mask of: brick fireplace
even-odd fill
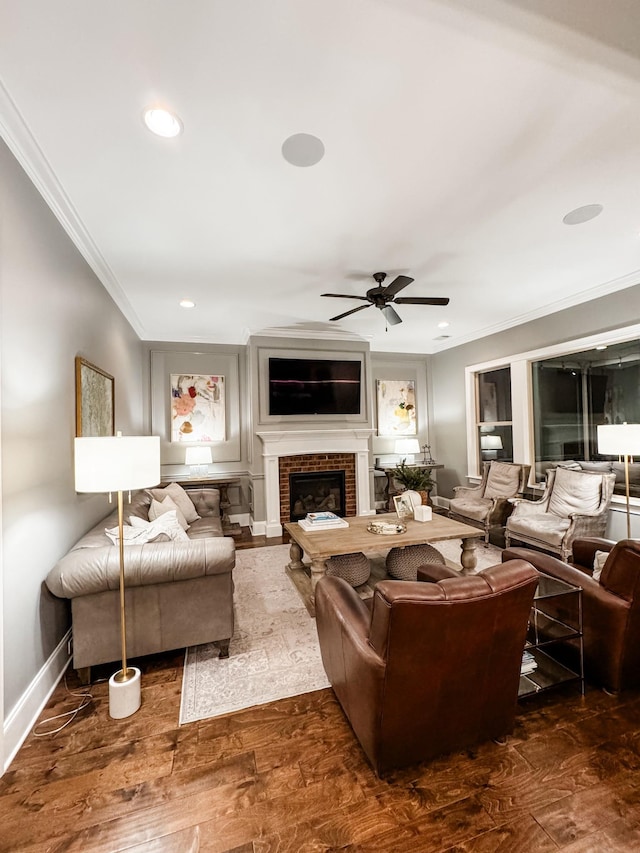
[[[291,475],[305,474],[336,473],[344,472],[344,493],[343,497],[344,513],[337,512],[346,516],[356,515],[355,454],[327,454],[315,453],[296,456],[284,456],[279,458],[280,517],[282,525],[292,519],[292,503],[290,489]],[[320,507],[314,505],[305,509],[315,510]],[[301,510],[294,514],[299,517],[305,513]]]
[[[282,524],[289,521],[289,473],[294,470],[335,470],[339,467],[345,470],[346,515],[373,515],[370,484],[370,458],[369,443],[372,429],[341,429],[270,431],[257,434],[263,445],[265,508],[266,519],[264,523],[254,521],[252,528],[253,533],[273,537],[282,536]],[[286,466],[286,476],[281,475]]]

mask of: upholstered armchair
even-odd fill
[[[371,610],[344,579],[322,576],[316,587],[316,621],[323,663],[330,683],[366,755],[378,775],[478,742],[505,736],[512,730],[516,711],[521,662],[530,610],[539,575],[531,565],[519,560],[489,568],[474,576],[462,576],[444,566],[435,564],[419,569],[420,576],[435,582],[383,580],[376,585]]]
[[[573,541],[577,538],[601,536],[605,533],[608,510],[615,483],[615,474],[580,471],[559,467],[547,471],[545,489],[540,499],[536,501],[518,500],[512,514],[506,521],[505,540],[506,548],[510,547],[511,540],[516,540],[559,555],[565,563],[571,554]]]
[[[492,461],[483,463],[482,481],[477,487],[454,486],[454,498],[450,500],[449,516],[469,524],[482,528],[485,534],[485,542],[489,543],[489,536],[491,528],[503,528],[507,519],[513,510],[513,504],[508,500],[521,495],[528,482],[530,465]]]
[[[585,676],[590,682],[611,692],[640,687],[640,540],[622,540],[617,543],[601,538],[574,539],[572,563],[567,564],[550,555],[523,548],[509,548],[502,553],[503,560],[526,559],[542,572],[582,588],[583,631]],[[574,645],[567,648],[568,664],[574,668],[578,665],[577,650]],[[601,552],[604,562],[599,570],[597,552]],[[576,613],[569,613],[564,616],[574,623]],[[563,600],[576,604],[572,595]]]

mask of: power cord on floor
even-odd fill
[[[93,695],[87,690],[81,692],[71,691],[68,686],[67,681],[67,673],[65,671],[64,682],[68,695],[81,700],[78,706],[73,709],[40,721],[33,727],[33,735],[36,737],[42,737],[52,735],[58,733],[75,720],[76,716],[93,702]],[[56,721],[65,719],[69,718],[56,728],[45,731],[38,731],[39,727],[54,723]]]

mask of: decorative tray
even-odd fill
[[[378,522],[372,522],[367,525],[367,531],[375,534],[390,535],[395,535],[405,533],[407,529],[405,524],[400,523]]]

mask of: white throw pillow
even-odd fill
[[[193,503],[186,492],[178,483],[172,482],[163,489],[153,489],[149,490],[153,498],[159,501],[163,501],[166,496],[170,497],[179,509],[189,525],[200,518]]]
[[[175,512],[182,529],[186,531],[189,526],[183,514],[169,495],[160,502],[154,499],[152,501],[149,511],[149,520],[153,521],[163,514],[170,512]]]
[[[593,571],[592,576],[595,581],[600,581],[600,577],[606,561],[609,556],[609,552],[596,551],[594,556]]]
[[[174,540],[175,541],[189,541],[189,538],[181,526],[175,511],[170,511],[161,514],[156,520],[149,522],[134,516],[130,516],[131,525],[123,525],[123,539],[125,546],[132,545],[141,545],[150,542]],[[118,527],[110,529],[105,529],[105,533],[116,546],[119,542]]]

